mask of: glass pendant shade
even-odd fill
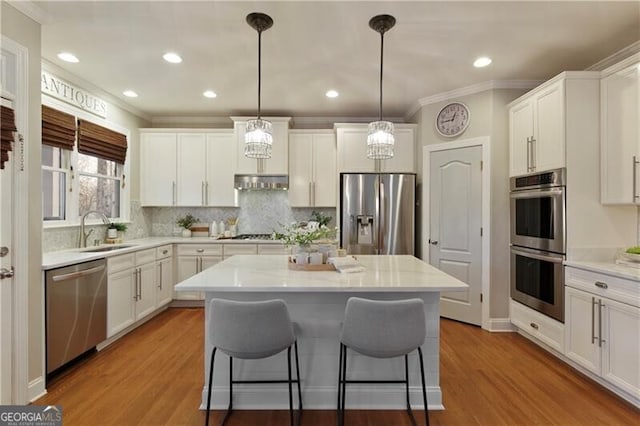
[[[271,158],[273,140],[272,133],[272,125],[270,121],[259,119],[253,119],[247,121],[246,125],[245,142],[244,153],[247,158],[265,159]]]
[[[395,141],[394,134],[394,126],[392,122],[386,121],[376,121],[369,123],[368,127],[367,148],[367,157],[370,159],[389,159],[394,157],[393,149]]]

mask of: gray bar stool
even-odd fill
[[[406,398],[407,410],[415,426],[415,419],[410,406],[409,393],[408,354],[417,349],[419,358],[422,381],[422,387],[426,424],[429,425],[429,421],[423,359],[421,347],[425,340],[426,330],[424,310],[424,302],[420,299],[410,299],[394,301],[379,301],[350,297],[347,302],[340,340],[339,372],[338,383],[338,424],[343,426],[344,422],[346,383],[404,383],[406,387]],[[366,356],[377,358],[388,358],[404,356],[405,380],[347,380],[346,376],[347,354],[347,348]]]
[[[253,302],[245,302],[216,299],[212,299],[210,303],[209,332],[211,342],[213,346],[210,365],[207,405],[206,425],[210,424],[209,419],[213,382],[213,374],[215,354],[218,349],[229,356],[229,406],[222,421],[224,425],[233,408],[233,384],[244,383],[288,383],[289,395],[290,424],[294,425],[292,383],[297,383],[299,403],[299,418],[302,412],[302,405],[297,343],[293,324],[290,319],[287,307],[283,300],[273,300]],[[270,357],[281,352],[287,348],[288,380],[233,380],[233,358],[246,359],[258,359]],[[291,349],[293,345],[295,349],[296,373],[297,379],[292,381],[291,368]]]

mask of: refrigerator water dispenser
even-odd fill
[[[371,245],[373,242],[373,216],[363,215],[357,215],[357,228],[358,232],[357,237],[357,243],[360,245]]]

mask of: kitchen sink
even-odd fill
[[[84,249],[80,251],[85,252],[87,252],[91,253],[98,252],[107,252],[122,249],[133,247],[135,246],[133,245],[118,245],[114,246],[105,246],[88,249]]]

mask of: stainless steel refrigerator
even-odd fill
[[[341,245],[350,254],[414,254],[416,174],[379,173],[340,173],[340,223]]]

